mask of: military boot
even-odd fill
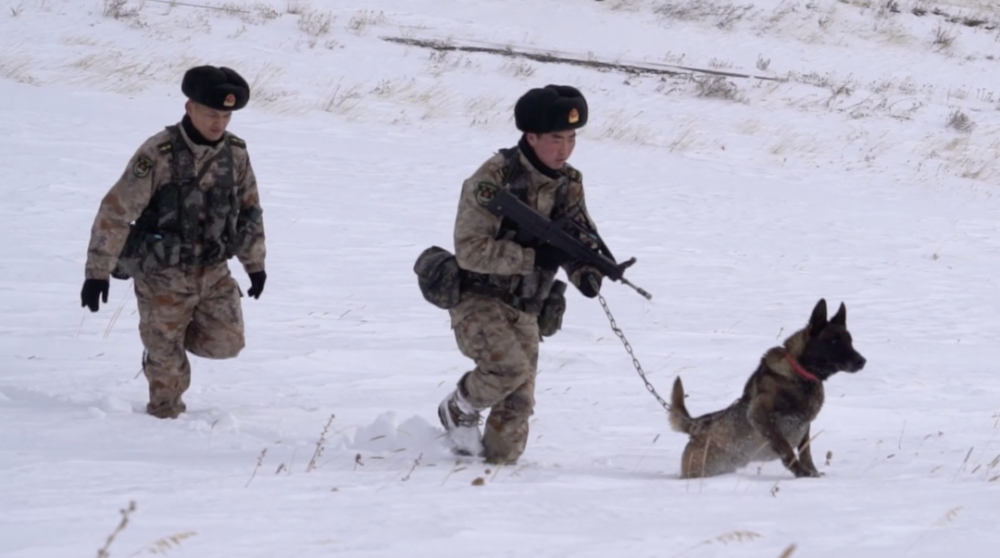
[[[454,453],[466,456],[481,456],[483,451],[482,438],[479,426],[482,421],[481,413],[471,405],[462,395],[457,388],[439,404],[438,414],[442,425],[445,429]]]

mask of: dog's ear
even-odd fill
[[[827,307],[825,299],[820,298],[813,310],[808,324],[810,334],[815,335],[819,333],[827,324]]]
[[[830,323],[835,324],[842,326],[846,326],[846,305],[842,302],[839,308],[837,313],[831,318]]]

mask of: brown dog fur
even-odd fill
[[[846,308],[842,302],[836,315],[828,321],[826,302],[821,298],[814,308],[807,325],[787,338],[782,346],[770,348],[762,357],[758,367],[745,384],[742,396],[726,409],[693,418],[686,409],[683,386],[679,376],[674,383],[669,419],[673,429],[691,436],[682,456],[681,478],[707,477],[731,473],[751,463],[778,459],[797,477],[820,477],[813,462],[810,449],[810,426],[824,403],[823,381],[838,371],[857,372],[864,367],[866,359],[853,348],[851,336],[846,325]]]

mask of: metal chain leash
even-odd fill
[[[598,294],[599,301],[606,314],[613,332],[619,337],[632,360],[634,366],[644,383],[648,391],[652,394],[665,410],[669,414],[671,407],[657,392],[647,378],[645,373],[640,363],[636,357],[630,344],[625,336],[623,331],[618,327],[605,299],[602,294]]]

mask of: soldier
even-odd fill
[[[250,92],[246,80],[227,67],[199,66],[186,71],[181,88],[187,99],[184,119],[147,139],[134,154],[125,171],[102,200],[91,230],[81,302],[95,313],[100,301],[107,302],[110,276],[120,279],[133,278],[140,322],[139,333],[144,347],[142,365],[150,389],[147,413],[159,418],[175,418],[187,408],[181,397],[189,387],[191,371],[186,351],[203,358],[224,359],[236,357],[245,346],[240,286],[230,273],[227,260],[235,255],[250,278],[249,296],[258,299],[265,285],[265,237],[257,186],[244,141],[226,130],[233,112],[246,106]]]
[[[481,456],[489,463],[509,464],[516,462],[525,449],[534,402],[535,379],[540,339],[557,331],[565,304],[562,293],[566,285],[554,277],[561,266],[572,284],[587,298],[597,297],[602,277],[596,269],[569,260],[563,252],[547,244],[537,245],[515,241],[516,231],[485,207],[500,188],[507,188],[542,215],[551,219],[566,215],[597,232],[585,206],[581,173],[566,163],[574,149],[577,129],[587,124],[588,106],[582,94],[574,87],[551,85],[530,90],[515,103],[515,125],[523,133],[516,147],[504,150],[488,160],[463,183],[454,232],[455,256],[461,277],[460,302],[448,310],[459,350],[475,362],[475,368],[462,375],[455,388],[439,405],[438,414],[456,453]],[[481,411],[490,409],[484,432],[480,434]]]

